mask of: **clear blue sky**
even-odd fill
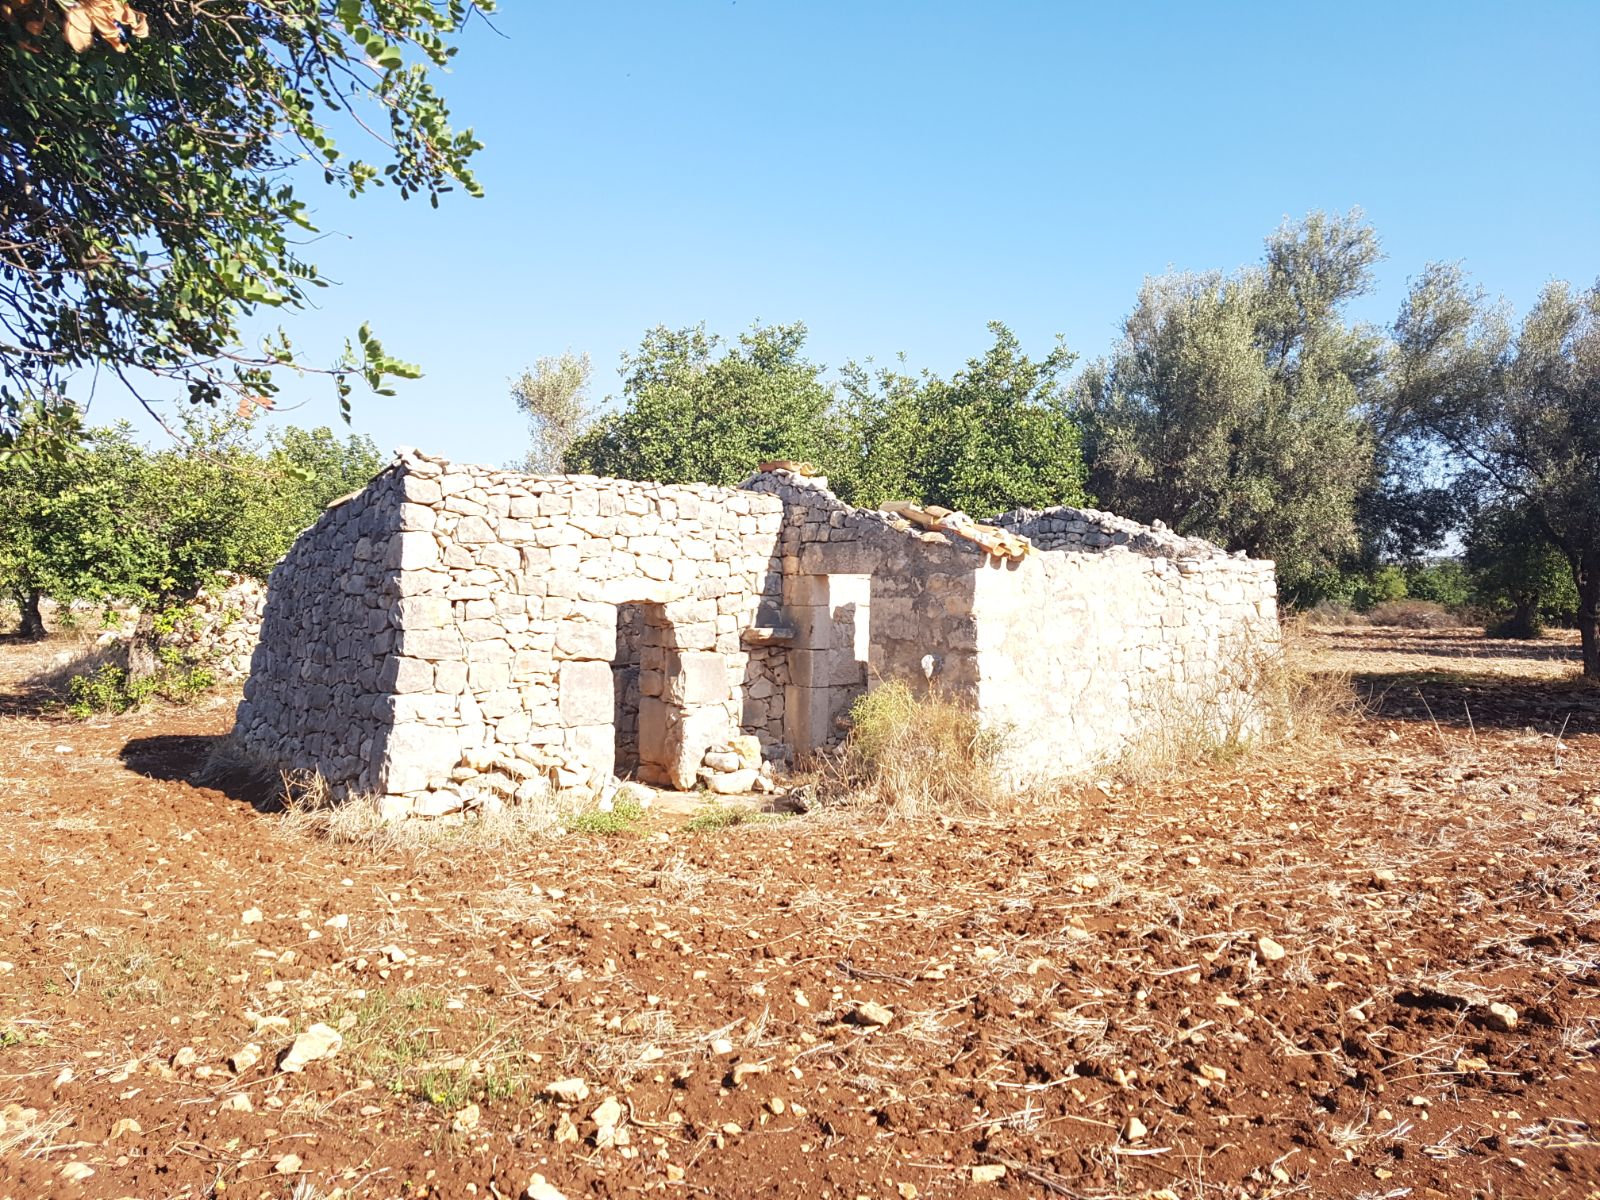
[[[505,463],[524,448],[523,422],[506,395],[506,379],[541,354],[587,349],[596,361],[598,398],[616,390],[616,360],[650,326],[698,322],[731,336],[754,320],[807,322],[814,358],[827,364],[905,351],[912,366],[948,372],[986,345],[985,321],[1004,319],[1040,354],[1058,331],[1087,359],[1106,351],[1147,273],[1244,265],[1284,216],[1362,206],[1389,255],[1360,317],[1390,321],[1409,278],[1431,259],[1458,260],[1520,310],[1554,277],[1589,284],[1600,274],[1600,3],[1376,3],[1268,4],[688,0],[566,4],[505,0],[494,31],[475,23],[444,86],[457,117],[486,143],[477,164],[488,198],[448,197],[438,212],[383,192],[353,204],[317,185],[305,191],[327,236],[311,255],[341,287],[319,294],[320,310],[290,318],[290,335],[322,362],[367,318],[389,348],[427,371],[392,400],[357,393],[354,426],[388,449],[403,443],[469,461]],[[316,383],[285,422],[337,423],[327,388]],[[132,402],[103,388],[90,418],[136,417]]]

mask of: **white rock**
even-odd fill
[[[545,1085],[542,1090],[544,1094],[569,1103],[576,1103],[587,1099],[590,1094],[590,1090],[586,1082],[579,1078],[567,1078],[553,1081]]]
[[[602,1101],[590,1115],[592,1120],[597,1127],[615,1127],[621,1123],[624,1115],[624,1109],[621,1102],[613,1095]]]
[[[299,1035],[278,1064],[281,1071],[293,1073],[301,1071],[306,1065],[333,1057],[342,1048],[342,1037],[338,1031],[325,1024],[319,1023],[312,1025]]]
[[[707,787],[714,793],[724,795],[746,794],[753,790],[759,777],[759,771],[749,768],[728,773],[711,775]]]
[[[1500,1002],[1495,1002],[1487,1006],[1493,1023],[1497,1028],[1508,1031],[1514,1029],[1518,1023],[1519,1015],[1514,1007]]]
[[[1257,941],[1257,949],[1263,961],[1274,962],[1283,959],[1287,952],[1282,945],[1270,937],[1262,936]]]
[[[567,1200],[565,1194],[547,1182],[542,1175],[535,1173],[525,1191],[525,1200]]]
[[[894,1019],[894,1011],[873,1001],[861,1001],[856,1003],[855,1015],[859,1024],[875,1027],[883,1027],[889,1025]]]

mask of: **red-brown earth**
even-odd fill
[[[0,645],[0,1197],[524,1197],[537,1173],[556,1196],[869,1197],[1600,1197],[1600,693],[1573,682],[1571,639],[1550,639],[1536,657],[1470,633],[1343,629],[1320,634],[1326,663],[1352,671],[1368,710],[1340,734],[1150,781],[1084,785],[1019,818],[901,822],[845,810],[695,833],[666,813],[619,837],[571,835],[498,850],[461,842],[397,851],[340,844],[192,778],[230,722],[230,702],[79,722],[43,710],[25,682],[54,649]],[[277,1065],[296,1035],[319,1021],[343,1033],[338,1053],[290,1074]],[[588,1096],[570,1103],[544,1091],[559,1079],[582,1079]],[[261,1057],[237,1072],[228,1060],[251,1043]]]

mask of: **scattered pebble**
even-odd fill
[[[585,1081],[579,1078],[566,1078],[553,1081],[545,1085],[542,1090],[544,1094],[568,1103],[576,1103],[587,1099],[590,1094],[590,1088]]]
[[[1263,960],[1269,962],[1274,962],[1283,959],[1287,952],[1282,945],[1270,937],[1262,936],[1257,941],[1257,950]]]
[[[567,1200],[566,1195],[545,1180],[543,1175],[535,1173],[527,1186],[525,1193],[526,1200]]]
[[[856,1004],[854,1012],[858,1023],[864,1025],[874,1027],[884,1027],[890,1024],[894,1018],[894,1012],[885,1006],[872,1001],[861,1001]]]
[[[1488,1007],[1488,1011],[1492,1019],[1492,1023],[1498,1028],[1507,1031],[1514,1029],[1518,1025],[1519,1016],[1515,1008],[1507,1004],[1499,1002],[1493,1002]]]

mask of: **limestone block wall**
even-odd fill
[[[1280,648],[1273,563],[1232,557],[1211,546],[1211,555],[1174,560],[1114,546],[1099,551],[1056,551],[1034,555],[1004,582],[981,576],[974,605],[979,634],[979,706],[986,720],[1009,731],[1010,765],[1020,775],[1047,777],[1113,758],[1143,736],[1167,741],[1203,733],[1219,740],[1257,732],[1264,717],[1260,684]]]
[[[747,730],[769,745],[782,738],[787,660],[780,649],[745,643],[744,630],[775,621],[783,590],[776,552],[783,505],[773,497],[702,485],[670,486],[572,476],[540,477],[453,464],[409,451],[361,494],[327,513],[297,544],[274,574],[257,662],[236,726],[245,743],[294,766],[317,767],[337,790],[375,792],[427,812],[607,780],[620,763],[648,781],[692,788],[708,751]]]
[[[404,498],[402,473],[384,473],[359,494],[331,506],[298,539],[269,577],[260,635],[235,721],[235,740],[287,771],[318,771],[339,791],[373,791],[379,784],[377,766],[388,741],[390,689],[385,681],[386,665],[398,634],[395,625],[401,568],[398,532]]]

